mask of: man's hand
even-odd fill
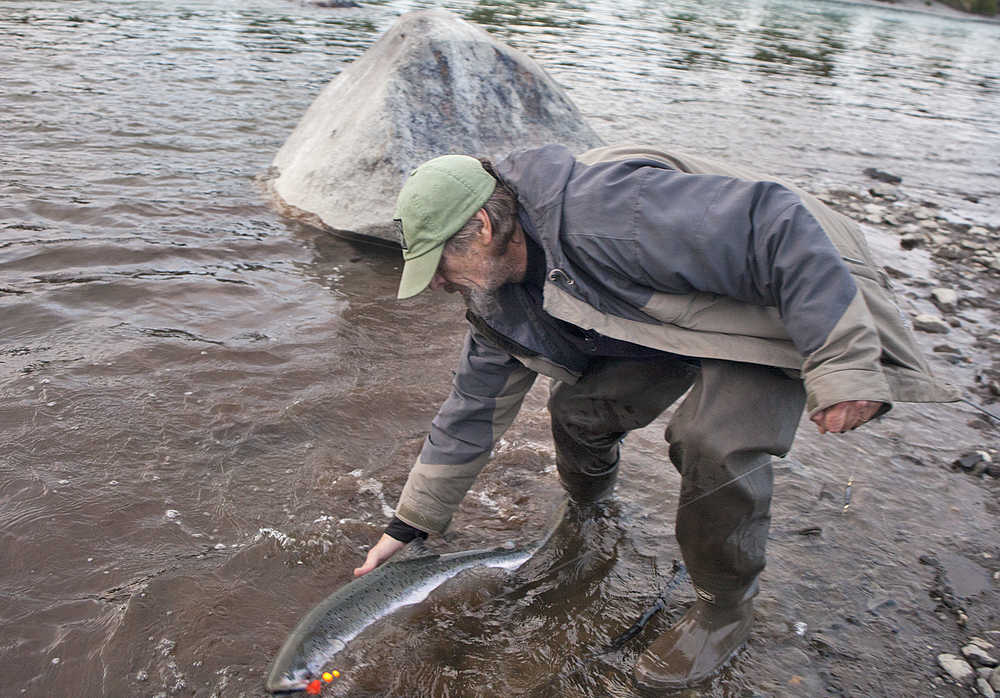
[[[404,543],[384,533],[379,540],[369,551],[365,562],[361,567],[354,569],[354,576],[358,577],[370,572],[405,546]]]
[[[858,400],[841,402],[833,405],[813,415],[811,419],[817,426],[821,434],[829,432],[840,433],[854,429],[873,418],[884,403],[873,401]]]

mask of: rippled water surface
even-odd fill
[[[323,9],[288,0],[134,2],[0,0],[0,166],[0,627],[0,695],[259,695],[266,665],[302,612],[346,580],[383,525],[434,411],[446,394],[462,331],[459,308],[434,298],[395,303],[399,252],[340,240],[282,220],[267,207],[257,180],[316,93],[402,14],[431,4],[389,0],[346,10]],[[826,1],[537,2],[444,3],[535,58],[564,86],[606,140],[648,141],[728,157],[815,187],[860,187],[866,166],[895,172],[914,191],[983,219],[995,216],[1000,180],[999,26]],[[676,481],[655,428],[635,438],[619,501],[566,536],[514,579],[483,575],[456,580],[419,609],[372,628],[342,657],[344,680],[328,690],[341,695],[632,695],[629,673],[643,642],[611,654],[595,654],[650,603],[670,568]],[[440,546],[456,549],[535,537],[558,499],[541,382]],[[821,680],[800,667],[800,654],[778,652],[794,620],[821,614],[821,600],[847,591],[798,567],[823,554],[784,527],[775,533],[777,576],[803,580],[762,601],[769,615],[755,650],[714,691],[728,695],[780,692],[794,674],[808,687]],[[835,486],[824,447],[805,446],[813,465],[779,469],[779,493]],[[892,557],[866,559],[869,581],[904,599],[924,595],[899,580]],[[835,540],[863,532],[890,546],[901,537],[879,512],[856,529],[828,527]],[[912,441],[933,441],[933,411],[913,411]],[[861,455],[879,442],[861,440],[849,447]],[[653,625],[665,628],[677,605]],[[816,504],[831,517],[839,504]]]

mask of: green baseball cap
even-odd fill
[[[400,239],[403,251],[404,265],[397,298],[404,299],[418,294],[430,284],[438,267],[445,243],[474,215],[481,209],[495,189],[496,182],[476,158],[465,155],[445,155],[430,160],[417,167],[409,176],[398,196],[394,218],[399,227]]]

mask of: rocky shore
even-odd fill
[[[964,395],[993,415],[1000,414],[1000,333],[997,329],[1000,315],[1000,228],[969,222],[944,205],[909,194],[900,177],[874,168],[865,171],[869,183],[857,191],[833,190],[819,195],[824,201],[868,227],[872,246],[890,246],[877,252],[901,302],[902,311],[910,317],[919,340],[933,351],[933,355],[955,369],[950,375]],[[925,553],[918,561],[936,571],[931,597],[942,620],[950,618],[960,628],[976,624],[982,636],[969,637],[960,647],[927,646],[936,656],[937,685],[942,689],[992,698],[1000,694],[1000,648],[1000,625],[982,632],[982,623],[971,623],[969,614],[981,615],[983,608],[969,609],[950,581],[962,572],[952,567],[957,561]],[[971,447],[949,464],[956,477],[973,477],[991,489],[1000,475],[1000,458],[995,447],[1000,421],[984,413],[968,423],[982,434],[982,447]],[[1000,571],[992,573],[992,580],[978,580],[978,584],[1000,583]],[[974,575],[985,574],[986,570],[979,568]],[[976,204],[975,196],[966,202]]]
[[[897,287],[897,294],[908,297],[919,311],[912,315],[913,327],[919,333],[940,336],[932,350],[950,363],[970,368],[971,382],[959,387],[986,405],[996,403],[1000,395],[1000,334],[997,330],[997,320],[1000,315],[1000,227],[956,221],[956,216],[940,204],[909,195],[900,177],[872,168],[865,171],[870,183],[860,191],[832,190],[821,194],[820,198],[837,209],[868,226],[879,229],[898,241],[898,248],[905,253],[902,264],[895,260],[885,264],[886,271]],[[913,255],[912,265],[906,263],[906,257]],[[977,203],[976,197],[968,196],[967,201]]]
[[[972,637],[961,649],[961,654],[942,653],[937,656],[938,665],[956,685],[975,687],[973,691],[987,698],[994,698],[1000,690],[1000,670],[997,658],[996,647],[993,643],[978,637]]]
[[[954,0],[950,2],[942,0],[851,0],[860,4],[897,8],[910,11],[914,11],[959,18],[991,19],[994,15],[989,15],[988,11],[984,11],[976,4],[962,0]]]

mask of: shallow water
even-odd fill
[[[395,303],[399,252],[339,240],[279,219],[266,205],[257,180],[316,93],[403,12],[431,4],[393,0],[339,12],[281,0],[181,2],[0,1],[1,140],[0,223],[0,558],[0,676],[3,695],[258,695],[268,662],[303,612],[344,581],[380,532],[432,415],[446,393],[462,330],[460,309],[432,297]],[[445,3],[536,58],[567,89],[606,140],[646,140],[726,157],[787,176],[812,188],[862,186],[871,165],[900,175],[911,191],[978,221],[996,220],[1000,26],[831,2],[689,0],[669,3]],[[637,653],[691,595],[683,590],[645,636],[618,653],[588,659],[650,604],[677,554],[671,535],[676,478],[664,460],[660,424],[629,440],[631,463],[614,506],[554,547],[519,576],[460,578],[418,609],[372,628],[344,655],[337,695],[630,695],[629,671]],[[894,483],[889,456],[933,454],[942,413],[931,408],[902,408],[878,436],[852,436],[847,451],[858,461],[881,453],[849,527],[824,492],[839,492],[850,470],[823,442],[805,441],[779,471],[770,589],[761,601],[766,618],[749,653],[711,690],[725,696],[829,686],[827,678],[798,666],[812,646],[789,630],[795,620],[824,621],[823,596],[849,606],[878,586],[914,615],[896,623],[913,648],[937,631],[918,571],[899,577],[909,539],[892,520],[934,507],[961,542],[975,538],[977,521],[946,507],[987,506],[979,489],[962,481],[942,490],[931,468],[904,475],[933,489],[882,502],[873,493]],[[534,537],[558,499],[541,381],[440,546],[456,549]],[[814,571],[860,534],[879,542],[856,569],[836,583]],[[836,629],[871,652],[887,651],[879,633],[864,625],[862,638]],[[825,543],[793,533],[797,520],[824,521]],[[978,438],[960,422],[953,433],[959,442]],[[942,533],[935,543],[962,548]]]

